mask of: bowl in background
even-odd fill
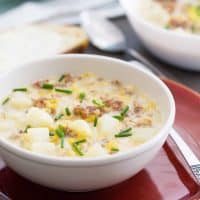
[[[139,4],[141,4],[141,0],[120,0],[121,4],[125,10],[126,13],[131,25],[141,40],[145,47],[157,57],[168,63],[184,69],[191,70],[200,71],[200,36],[194,34],[177,32],[172,30],[168,30],[164,28],[157,26],[146,20],[141,16],[139,9]]]
[[[0,154],[9,167],[24,177],[36,183],[53,188],[70,191],[89,191],[104,188],[121,182],[131,177],[144,168],[150,160],[152,160],[165,141],[172,126],[175,114],[175,107],[173,98],[169,90],[163,82],[151,73],[141,70],[129,63],[120,60],[102,56],[88,55],[69,54],[67,55],[62,55],[51,58],[46,58],[26,64],[0,76],[0,84],[5,86],[0,91],[0,97],[4,96],[13,88],[17,86],[24,86],[40,79],[44,79],[52,75],[56,76],[65,73],[80,74],[86,72],[91,72],[107,79],[117,79],[123,82],[137,85],[143,91],[152,98],[156,100],[161,110],[162,117],[164,122],[158,134],[149,141],[141,145],[126,152],[120,152],[112,156],[108,155],[102,157],[88,158],[65,158],[40,155],[21,148],[14,145],[5,139],[0,138]]]

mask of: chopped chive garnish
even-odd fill
[[[125,117],[125,116],[129,110],[129,106],[127,105],[120,113],[120,115],[113,116],[113,118],[118,119],[116,120],[123,121]]]
[[[65,136],[64,130],[63,130],[59,127],[60,128],[56,129],[56,133],[59,138],[61,138]]]
[[[70,116],[71,114],[71,113],[68,107],[66,107],[65,110],[66,115]]]
[[[123,121],[124,119],[124,117],[120,115],[115,115],[117,116],[113,116],[113,118],[118,119],[116,120]]]
[[[82,91],[79,95],[80,100],[81,104],[85,98],[86,94],[83,92]]]
[[[92,100],[93,104],[94,104],[100,108],[102,108],[106,105],[100,100],[94,99]]]
[[[72,143],[73,150],[79,155],[82,156],[84,155],[80,148],[76,143]]]
[[[54,88],[54,85],[53,84],[45,83],[42,85],[43,90],[44,89],[49,89],[50,90]]]
[[[61,148],[64,148],[64,139],[65,135],[64,131],[62,127],[58,127],[60,128],[56,129],[56,131],[55,131],[58,137],[60,138],[61,142]]]
[[[49,136],[54,136],[56,134],[52,131],[50,131],[49,134]]]
[[[27,92],[28,91],[27,88],[17,88],[13,89],[13,92],[21,91],[22,92]]]
[[[127,128],[129,129],[126,129],[122,131],[115,135],[115,137],[127,137],[132,136],[132,132],[131,134],[132,128]]]
[[[55,116],[55,121],[59,120],[60,119],[65,115],[61,113],[62,114],[59,114],[56,118]]]
[[[82,143],[85,143],[86,141],[86,139],[81,139],[83,140],[79,140],[74,143],[77,145],[78,145]]]
[[[7,97],[7,98],[3,100],[2,105],[5,105],[10,99],[10,97]]]
[[[60,83],[65,77],[64,73],[63,76],[62,74],[58,80]]]
[[[170,29],[170,25],[168,24],[166,24],[165,29]]]
[[[129,106],[128,105],[120,112],[121,116],[125,116],[129,110]]]
[[[96,127],[98,122],[98,118],[96,116],[94,119],[94,124],[93,122],[94,127]]]
[[[120,150],[117,148],[111,148],[111,151],[114,152],[118,152]]]
[[[72,94],[72,90],[63,89],[55,88],[55,91],[58,92],[64,93],[67,94]]]
[[[61,148],[64,148],[64,137],[62,137],[61,140]]]
[[[27,133],[28,129],[32,127],[29,125],[28,124],[24,130],[24,133]]]

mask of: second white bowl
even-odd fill
[[[189,70],[193,70],[200,71],[200,36],[192,34],[186,33],[181,33],[165,29],[161,27],[152,24],[144,19],[141,15],[139,11],[138,6],[141,2],[141,0],[119,0],[124,8],[128,18],[133,28],[143,43],[154,55],[170,64],[175,65],[178,67],[183,68]]]

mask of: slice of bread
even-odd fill
[[[49,25],[46,24],[31,25],[1,32],[0,33],[0,70],[6,70],[29,61],[30,61],[44,57],[52,56],[58,54],[69,53],[82,52],[88,45],[88,40],[86,35],[82,29],[78,27],[74,26]]]

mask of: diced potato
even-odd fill
[[[89,147],[88,151],[86,152],[85,156],[90,157],[102,156],[107,154],[106,150],[99,144],[97,143]]]
[[[21,112],[17,110],[10,110],[10,111],[6,113],[6,116],[7,120],[13,121],[15,122],[15,126],[19,128],[24,126],[26,122],[25,117],[25,113],[23,112]]]
[[[88,123],[86,121],[82,120],[74,120],[76,121],[69,122],[69,124],[68,125],[71,130],[75,132],[78,136],[79,137],[83,137],[83,138],[87,137],[91,137],[92,136],[92,132],[90,127]]]
[[[24,109],[30,107],[32,103],[31,99],[27,96],[28,95],[20,92],[16,92],[12,94],[12,97],[11,97],[9,102],[10,106],[11,106],[16,109]]]
[[[6,120],[8,121],[5,120],[1,120],[0,123],[0,132],[5,131],[12,130],[14,127],[14,123],[15,122],[11,121]]]
[[[48,142],[49,140],[49,132],[48,128],[30,128],[27,130],[27,134],[31,137],[33,142]]]
[[[48,143],[49,141],[49,132],[48,128],[30,128],[27,130],[27,134],[23,134],[21,138],[21,145],[25,148],[31,150],[32,150],[33,146],[37,143]]]
[[[100,117],[98,121],[97,128],[99,132],[99,136],[101,137],[105,137],[112,136],[118,132],[119,128],[120,125],[118,120],[115,119],[111,116],[105,114],[101,117]]]
[[[48,155],[55,155],[55,145],[51,143],[47,142],[37,142],[33,144],[32,143],[32,147],[31,150],[36,153]]]
[[[8,138],[12,135],[14,130],[15,130],[14,122],[12,121],[5,121],[1,120],[0,123],[0,136],[7,138]]]
[[[35,107],[32,107],[28,112],[26,116],[27,121],[27,125],[28,124],[32,127],[50,127],[52,126],[54,121],[53,120],[51,116],[46,112],[45,111]]]

